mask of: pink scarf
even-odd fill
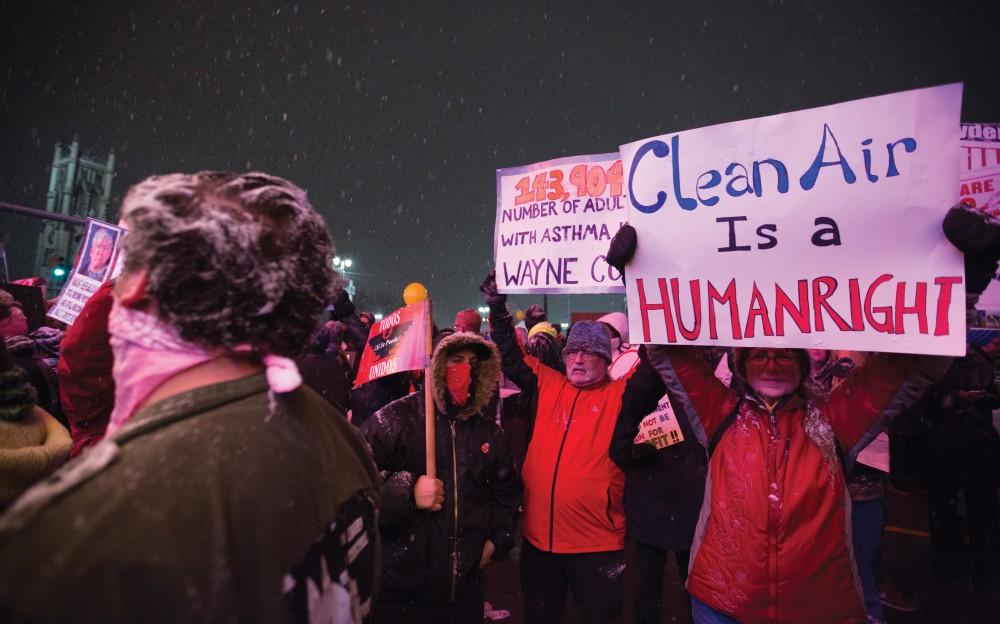
[[[170,378],[192,367],[231,353],[250,353],[251,347],[242,345],[232,350],[218,350],[210,352],[181,338],[175,330],[153,315],[121,305],[116,301],[112,306],[109,318],[110,343],[114,357],[112,375],[116,383],[115,402],[106,434],[109,438],[122,427],[151,393]],[[293,361],[280,356],[268,355],[263,358],[266,368],[266,375],[270,389],[277,393],[291,392],[301,384],[301,378]]]

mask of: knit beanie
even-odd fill
[[[528,332],[528,337],[529,339],[540,333],[546,334],[553,339],[555,339],[557,333],[554,327],[548,322],[543,321],[534,325]]]
[[[609,364],[612,360],[610,338],[608,331],[602,323],[595,321],[579,321],[572,326],[563,351],[563,355],[575,352],[583,352],[602,356]]]
[[[477,311],[471,308],[467,308],[459,311],[456,315],[454,323],[454,327],[456,331],[469,331],[478,332],[482,322],[482,318]]]

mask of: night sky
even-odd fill
[[[1000,29],[989,3],[845,3],[789,2],[674,5],[670,3],[410,2],[303,3],[217,2],[31,2],[5,2],[0,10],[0,141],[0,200],[43,208],[54,144],[79,134],[84,149],[103,156],[113,147],[119,160],[112,198],[116,207],[129,186],[150,174],[208,169],[261,170],[284,176],[304,187],[326,220],[339,252],[354,259],[357,283],[371,307],[396,307],[407,282],[422,281],[434,296],[437,322],[448,326],[457,308],[481,305],[477,286],[492,264],[496,169],[564,156],[615,151],[619,144],[649,136],[954,81],[965,81],[964,121],[1000,121]],[[7,231],[14,278],[31,271],[38,220],[0,215],[0,231]],[[624,309],[622,297],[550,297],[550,317],[565,321],[569,311]],[[542,298],[513,297],[514,308]]]

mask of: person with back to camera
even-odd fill
[[[131,234],[125,239],[127,263],[116,283],[108,321],[116,396],[106,437],[56,474],[27,491],[0,520],[0,622],[249,622],[362,621],[369,613],[377,589],[380,542],[375,522],[379,480],[362,439],[337,409],[303,385],[292,360],[310,337],[335,283],[330,266],[332,244],[323,219],[313,210],[303,190],[285,180],[262,173],[205,173],[152,176],[128,190],[120,213]]]

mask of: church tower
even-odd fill
[[[116,156],[112,150],[104,161],[88,154],[81,154],[79,139],[76,135],[67,149],[59,142],[55,146],[46,205],[47,212],[82,218],[90,217],[105,221],[109,220],[108,210]],[[68,266],[73,260],[82,231],[79,226],[57,221],[46,220],[38,239],[35,266],[36,274],[50,280],[50,289],[58,292],[63,280],[53,280],[50,271],[57,264]]]

